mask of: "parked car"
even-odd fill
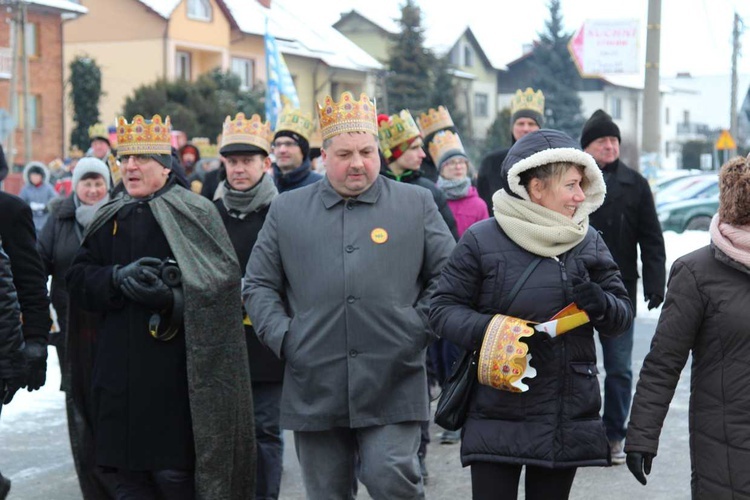
[[[661,172],[659,177],[651,182],[651,188],[654,195],[678,183],[684,183],[686,178],[706,173],[696,170],[679,169],[681,170],[667,171]]]
[[[707,174],[687,177],[675,182],[670,186],[660,191],[656,196],[656,205],[657,209],[666,204],[691,199],[705,199],[718,195],[718,174]]]
[[[673,231],[679,233],[689,230],[697,230],[708,231],[712,217],[717,213],[719,202],[718,191],[715,195],[705,198],[701,198],[691,199],[665,204],[657,209],[657,214],[663,231]]]

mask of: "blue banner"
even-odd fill
[[[266,116],[266,120],[270,123],[272,128],[275,128],[276,122],[280,112],[283,106],[290,106],[299,110],[300,106],[296,89],[287,66],[282,55],[279,50],[275,39],[268,31],[268,25],[266,22],[265,46],[267,78],[267,86],[265,106]]]

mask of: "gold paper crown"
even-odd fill
[[[198,149],[201,159],[214,158],[218,158],[219,155],[218,150],[218,145],[210,144],[210,140],[205,137],[194,137],[191,142]]]
[[[361,93],[359,100],[355,100],[351,93],[347,91],[342,94],[339,102],[335,102],[330,96],[326,96],[323,107],[318,104],[319,119],[322,137],[324,141],[336,135],[346,132],[367,132],[377,136],[378,131],[375,106],[365,93]]]
[[[439,131],[450,127],[454,127],[454,124],[448,110],[443,106],[439,106],[436,111],[434,108],[430,108],[427,113],[423,113],[418,117],[419,126],[424,137]]]
[[[310,113],[304,113],[300,110],[289,107],[285,107],[281,112],[278,118],[275,131],[277,133],[280,131],[290,131],[299,135],[309,142],[312,134],[315,129],[315,125],[313,121]]]
[[[230,116],[227,116],[223,125],[221,148],[234,144],[242,144],[255,146],[269,153],[271,149],[271,143],[273,136],[269,122],[264,123],[259,115],[253,114],[248,120],[243,112],[239,112],[233,120]]]
[[[466,155],[463,146],[459,136],[451,131],[441,131],[435,135],[429,145],[429,151],[431,157],[439,169],[444,155],[451,150],[457,150],[462,154]]]
[[[88,132],[89,139],[92,140],[96,138],[103,138],[109,142],[109,134],[107,126],[102,123],[98,123],[89,127]]]
[[[171,154],[171,123],[169,115],[162,121],[161,115],[154,115],[150,121],[139,115],[135,115],[129,125],[125,117],[119,116],[117,130],[118,156],[128,155]]]
[[[387,159],[390,158],[393,150],[397,147],[406,143],[411,139],[421,135],[420,131],[415,122],[412,116],[408,110],[402,110],[399,114],[391,115],[387,121],[384,120],[380,123],[378,132],[380,147]]]
[[[79,146],[73,145],[70,149],[68,155],[70,159],[79,159],[83,157],[84,156],[84,152],[77,147]]]
[[[521,110],[529,110],[544,116],[544,108],[545,100],[544,95],[541,90],[534,92],[533,88],[527,87],[525,91],[517,90],[511,101],[511,115],[512,115]]]

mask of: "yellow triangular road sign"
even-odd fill
[[[734,140],[728,130],[722,130],[722,131],[715,145],[716,150],[732,150],[737,148],[736,144]]]

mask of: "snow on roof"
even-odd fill
[[[332,27],[325,25],[312,25],[296,17],[284,7],[282,0],[274,0],[271,9],[266,9],[255,0],[224,0],[242,33],[263,36],[266,32],[266,18],[268,22],[268,30],[276,39],[282,53],[320,59],[331,67],[361,71],[381,69],[382,65],[374,58]]]
[[[179,5],[182,0],[138,0],[152,10],[165,19],[168,19],[171,15],[175,8]]]
[[[87,8],[72,1],[66,0],[29,0],[29,4],[54,9],[62,12],[62,13],[85,14],[89,12]]]
[[[398,21],[398,17],[392,17],[387,15],[383,12],[365,14],[359,9],[352,9],[349,11],[340,13],[342,17],[350,13],[355,13],[368,20],[388,33],[395,35],[400,33],[401,29]]]

